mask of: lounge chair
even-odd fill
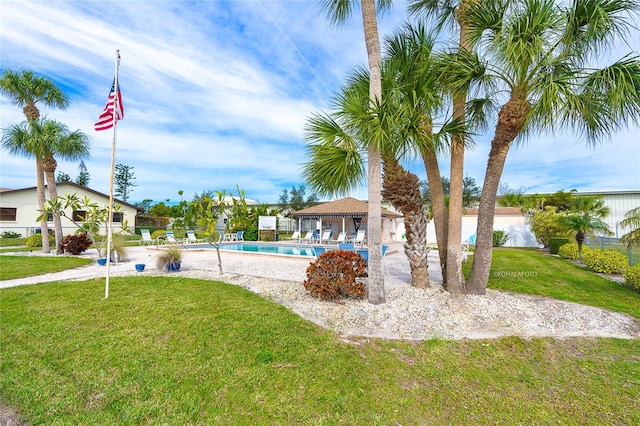
[[[301,237],[300,242],[313,242],[313,239],[314,231],[307,231],[306,235],[302,238]]]
[[[172,244],[182,244],[181,242],[176,239],[174,234],[173,231],[166,231],[166,239],[167,243]]]
[[[297,242],[301,239],[299,231],[295,231],[292,235],[291,237],[285,237],[284,240],[289,241],[293,241]]]
[[[342,243],[346,242],[347,233],[345,232],[340,232],[336,240],[332,240],[331,243],[339,244]]]
[[[142,246],[155,244],[155,240],[151,237],[150,231],[147,229],[141,229],[141,238],[138,243]]]
[[[353,242],[358,245],[363,246],[366,240],[366,231],[362,230],[357,232],[355,240]]]
[[[384,245],[382,245],[382,260],[383,266],[387,273],[387,275],[391,275],[390,274],[388,267],[384,261],[384,257],[388,249],[388,246]],[[368,262],[368,257],[369,251],[366,249],[359,249],[355,251],[362,256],[367,264]]]
[[[186,242],[191,243],[201,243],[206,242],[206,240],[197,238],[194,232],[195,231],[187,231],[187,237]]]
[[[353,243],[347,242],[345,243],[340,243],[339,246],[339,250],[348,250],[352,251],[355,250],[355,247]]]
[[[331,230],[325,230],[322,235],[320,239],[319,238],[319,243],[322,244],[323,242],[330,243],[332,232]]]
[[[326,248],[324,247],[318,246],[320,247],[314,247],[313,249],[315,254],[316,260],[322,253],[326,252]]]

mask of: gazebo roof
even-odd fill
[[[366,217],[368,213],[368,203],[349,197],[321,204],[291,213],[292,216],[304,218],[338,218],[336,217],[361,218]],[[381,212],[382,216],[392,218],[402,217],[402,215],[390,211],[382,207]]]

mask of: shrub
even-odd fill
[[[8,239],[15,238],[20,238],[21,236],[21,234],[11,231],[6,231],[2,233],[1,237],[4,238],[10,238]]]
[[[640,264],[637,264],[628,268],[625,272],[623,276],[625,280],[625,285],[633,290],[640,291]]]
[[[628,266],[627,258],[621,253],[613,250],[604,250],[596,249],[583,253],[583,263],[596,272],[608,274],[619,274],[624,273]]]
[[[563,237],[552,237],[549,241],[549,245],[550,253],[553,254],[559,254],[559,251],[560,247],[570,242],[569,238]],[[576,248],[577,250],[577,246],[576,244]]]
[[[28,237],[25,244],[28,247],[42,247],[42,237],[40,233],[35,233]],[[49,234],[49,244],[50,246],[55,244],[55,238],[53,235]]]
[[[563,245],[559,247],[558,254],[563,258],[568,259],[575,260],[579,259],[579,254],[578,247],[577,243],[568,243]],[[583,244],[583,255],[590,251],[589,247]]]
[[[331,250],[321,254],[316,261],[311,263],[306,272],[307,279],[304,282],[304,286],[313,296],[323,300],[335,300],[348,297],[361,298],[365,296],[366,292],[366,288],[364,282],[357,280],[357,278],[366,277],[366,261],[357,253],[352,251],[338,250]]]
[[[68,235],[61,241],[60,247],[63,251],[73,255],[78,255],[87,250],[94,242],[88,237],[86,233],[80,233],[78,234]]]
[[[165,238],[166,236],[166,231],[164,230],[156,230],[151,234],[151,238],[154,240],[156,240],[159,238]]]
[[[508,240],[509,239],[509,235],[506,231],[500,230],[494,230],[493,233],[493,247],[500,247],[504,245]]]

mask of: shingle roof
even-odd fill
[[[349,197],[321,204],[291,213],[292,216],[305,217],[363,217],[367,216],[368,210],[368,203]],[[402,217],[402,215],[392,212],[383,208],[381,211],[383,217]]]

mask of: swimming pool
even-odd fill
[[[250,253],[263,254],[282,255],[308,257],[315,257],[314,247],[287,245],[272,243],[240,242],[241,243],[222,243],[219,250],[227,251],[246,252]],[[213,249],[213,246],[206,244],[190,244],[185,246],[186,248],[201,249]]]

